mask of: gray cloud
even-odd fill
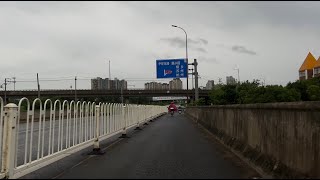
[[[204,44],[208,44],[208,41],[204,39],[200,38],[198,39]]]
[[[197,47],[200,45],[207,45],[208,43],[208,41],[204,39],[200,38],[196,40],[188,38],[188,46],[189,48],[200,52],[207,53],[207,50],[201,47]],[[178,37],[175,37],[171,38],[162,38],[159,40],[169,43],[169,45],[174,47],[185,48],[186,44],[185,39]]]
[[[257,53],[251,50],[248,50],[246,47],[238,45],[234,45],[233,47],[232,45],[232,49],[231,47],[232,51],[233,51],[241,53],[244,53],[252,55],[256,55]]]
[[[206,44],[202,41],[204,40],[200,40],[202,39],[195,40],[188,38],[188,43],[195,44],[202,44],[200,43]],[[206,41],[206,40],[205,39],[205,41]]]
[[[210,63],[219,64],[219,62],[216,58],[212,57],[207,57],[201,56],[197,59],[199,62],[203,62]]]
[[[207,53],[207,50],[203,48],[199,47],[201,48],[195,48],[193,49],[201,52],[206,53]]]
[[[175,38],[162,38],[159,40],[164,41],[170,44],[171,46],[176,47],[182,48],[185,47],[186,43],[184,39],[177,37],[173,37]]]
[[[175,37],[171,38],[161,38],[162,41],[165,41],[170,43],[174,45],[178,45],[182,47],[186,46],[185,45],[185,38],[178,37]],[[191,44],[201,44],[206,45],[208,44],[208,40],[202,39],[204,38],[199,38],[196,40],[188,38],[188,45]]]

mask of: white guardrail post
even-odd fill
[[[141,118],[141,112],[140,111],[141,105],[135,105],[134,114],[135,119],[137,124],[137,128],[136,126],[135,130],[141,130],[141,122],[140,124]]]
[[[121,122],[122,134],[120,138],[126,138],[127,136],[127,130],[126,132],[127,123],[128,113],[127,115],[128,111],[128,104],[121,104],[122,108],[121,106],[121,119],[122,117]]]
[[[16,145],[16,121],[18,113],[18,107],[16,104],[10,103],[4,107],[4,128],[2,152],[2,164],[1,173],[5,173],[5,177],[8,178],[12,177],[14,172],[15,153]]]
[[[148,115],[147,110],[147,105],[143,105],[142,112],[144,115],[144,120],[143,118],[144,124],[144,125],[148,125],[147,120],[148,120],[147,117],[148,119],[147,113]]]
[[[90,155],[101,155],[105,153],[106,152],[101,151],[99,138],[100,134],[100,105],[95,105],[95,123],[96,121],[95,126],[96,124],[95,136],[93,146],[93,151],[88,154]],[[92,121],[92,125],[94,124]]]

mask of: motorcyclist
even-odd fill
[[[181,113],[182,112],[182,108],[180,104],[178,107],[178,112]]]
[[[170,108],[173,108],[176,113],[177,109],[177,108],[173,101],[172,101],[168,107],[168,112],[170,112]]]

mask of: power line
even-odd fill
[[[75,80],[73,79],[41,79],[39,80],[43,82],[44,80],[44,82],[51,81],[64,81]],[[14,81],[17,82],[37,82],[37,80],[16,80],[18,81]]]

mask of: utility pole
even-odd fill
[[[109,80],[111,80],[111,76],[110,65],[110,59],[109,61]]]
[[[77,76],[75,76],[75,102],[77,102],[77,92],[76,94],[77,88],[76,89],[77,82],[76,84],[77,80]]]
[[[193,79],[194,73],[194,69],[192,68],[193,69],[188,69],[192,71],[191,75],[192,73],[192,89],[194,89],[194,77]]]
[[[194,64],[194,68],[195,82],[195,101],[198,101],[199,97],[198,82],[198,73],[197,68],[198,64],[196,59],[194,59],[194,63],[192,64]]]
[[[15,86],[16,80],[15,82],[16,77],[13,77],[14,82],[13,80],[14,86],[14,92],[15,90]]]
[[[6,99],[7,101],[6,94],[6,90],[7,82],[7,78],[5,78],[5,94],[4,101],[4,105],[6,105]]]
[[[237,69],[238,71],[238,82],[240,85],[240,79],[239,72],[239,68]]]
[[[38,97],[40,100],[40,86],[39,81],[38,74],[37,72],[37,77],[38,91]]]
[[[121,83],[121,96],[122,106],[123,104],[123,83]]]

